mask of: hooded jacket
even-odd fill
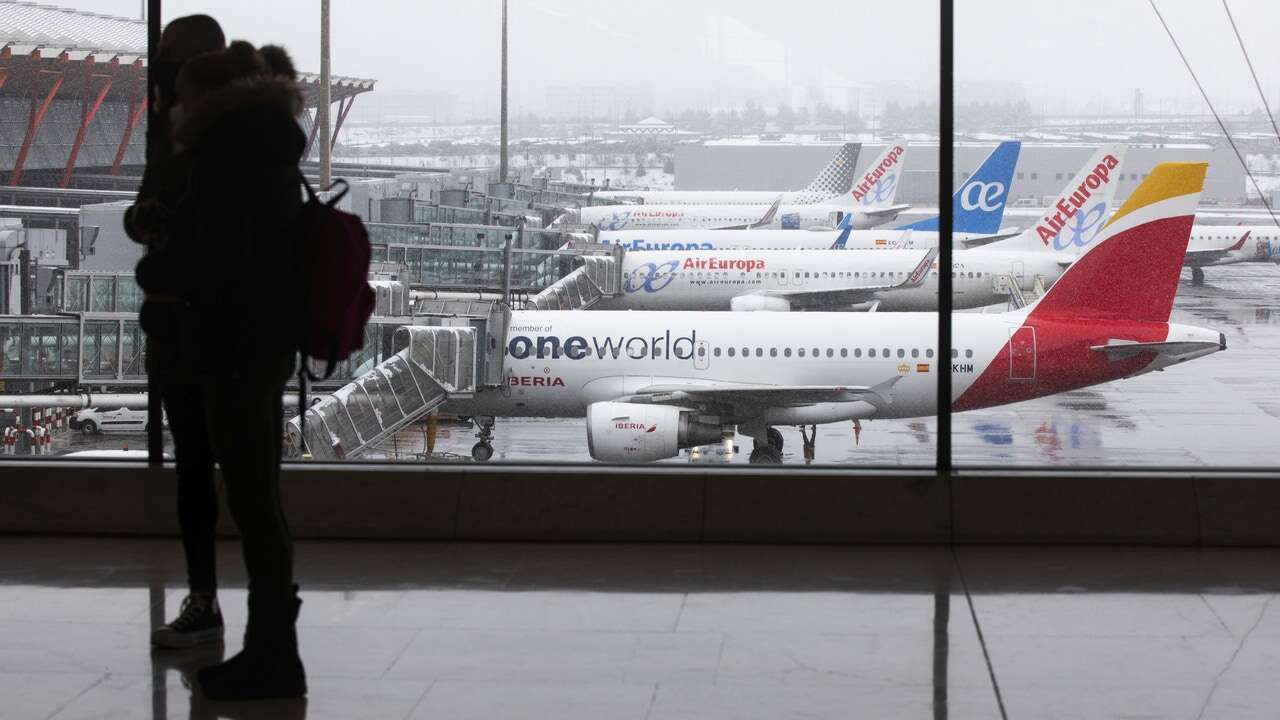
[[[301,98],[293,81],[279,76],[252,75],[208,93],[175,116],[172,139],[176,155],[189,170],[187,190],[176,208],[172,241],[174,285],[189,307],[180,335],[183,363],[202,377],[227,376],[263,371],[279,357],[295,353],[300,322],[297,285],[297,218],[302,203],[298,165],[306,140],[295,118],[301,110]]]

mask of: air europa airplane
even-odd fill
[[[599,242],[622,245],[629,251],[670,250],[772,249],[889,248],[909,241],[912,247],[926,248],[937,244],[936,218],[895,229],[869,230],[853,230],[852,215],[842,215],[839,224],[834,230],[823,227],[800,233],[788,230],[752,229],[746,230],[700,229],[599,230],[596,238]],[[1007,141],[999,144],[953,195],[953,230],[956,242],[992,240],[999,232],[1021,145],[1018,141]]]
[[[818,203],[851,191],[854,170],[861,147],[861,143],[844,143],[826,166],[804,189],[795,191],[684,190],[643,190],[631,191],[623,190],[597,191],[594,196],[618,201],[639,200],[641,204],[720,205],[751,205],[768,206],[780,198],[783,205],[801,205]]]
[[[602,231],[615,231],[627,229],[745,229],[766,228],[794,230],[816,227],[835,228],[847,214],[854,228],[868,228],[890,221],[910,206],[894,204],[900,180],[905,144],[890,144],[871,164],[861,176],[855,176],[852,190],[814,204],[786,204],[776,195],[773,205],[719,205],[663,204],[588,206],[569,212],[568,216]]]
[[[937,309],[938,269],[928,246],[921,242],[923,249],[733,250],[626,253],[622,257],[623,294],[600,301],[593,309],[676,310],[795,310],[840,309],[862,306],[881,311],[921,311]],[[953,265],[953,304],[956,309],[976,308],[1009,301],[1011,285],[1026,294],[1049,287],[1078,256],[1084,245],[1044,242],[1035,226],[1011,238],[972,249],[955,250]],[[1102,146],[1066,187],[1053,205],[1070,218],[1087,216],[1099,232],[1113,203],[1124,152],[1123,146]]]
[[[952,317],[955,347],[937,352],[937,313],[842,313],[762,314],[747,322],[735,313],[516,312],[511,315],[505,361],[509,381],[501,388],[446,402],[442,411],[466,416],[586,417],[588,448],[593,458],[605,461],[651,461],[678,456],[680,449],[719,441],[737,431],[754,438],[753,463],[781,462],[781,436],[772,426],[935,415],[935,376],[939,363],[950,363],[954,387],[953,410],[964,411],[1027,400],[1158,370],[1225,349],[1225,336],[1214,330],[1168,322],[1206,164],[1168,163],[1159,165],[1109,221],[1102,234],[1045,295],[1024,309],[1000,314],[958,314]]]

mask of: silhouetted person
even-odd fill
[[[174,268],[188,312],[179,341],[184,362],[190,362],[203,387],[210,441],[225,483],[228,506],[239,529],[249,583],[248,620],[243,651],[226,662],[200,671],[198,678],[206,696],[216,700],[303,696],[306,692],[305,674],[298,653],[295,625],[301,603],[293,579],[292,544],[280,501],[279,478],[283,430],[282,391],[294,368],[300,326],[297,284],[296,227],[302,200],[298,165],[306,141],[296,120],[302,105],[291,61],[283,49],[232,42],[225,51],[191,58],[178,74],[173,133],[175,156],[189,168],[187,190],[177,207],[173,237]]]
[[[158,647],[181,648],[223,640],[224,626],[216,596],[215,532],[218,508],[214,477],[214,461],[205,418],[203,388],[195,374],[189,371],[190,359],[182,357],[178,339],[187,312],[180,279],[173,267],[173,220],[177,205],[187,190],[188,165],[172,153],[170,111],[176,103],[176,78],[183,63],[197,55],[225,48],[225,37],[218,23],[207,15],[192,15],[170,21],[161,37],[158,52],[149,69],[157,79],[156,127],[152,129],[149,157],[135,204],[125,214],[125,228],[132,239],[147,246],[147,252],[137,267],[136,278],[146,294],[139,318],[147,338],[147,371],[154,380],[167,416],[173,440],[177,480],[178,515],[187,567],[189,592],[176,619],[152,631],[152,643]]]

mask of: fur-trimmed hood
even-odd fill
[[[192,147],[208,132],[230,116],[252,110],[280,113],[296,119],[302,110],[302,99],[295,82],[283,77],[256,76],[235,81],[206,95],[187,107],[179,106],[174,110],[173,125],[174,151],[181,152]]]

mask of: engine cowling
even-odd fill
[[[760,311],[789,312],[791,308],[790,302],[783,298],[756,294],[748,294],[731,298],[731,310],[746,312]]]
[[[596,402],[587,407],[587,428],[589,452],[593,459],[606,462],[649,462],[674,457],[684,448],[718,442],[721,438],[721,425],[698,421],[695,410],[671,406],[616,402]]]

